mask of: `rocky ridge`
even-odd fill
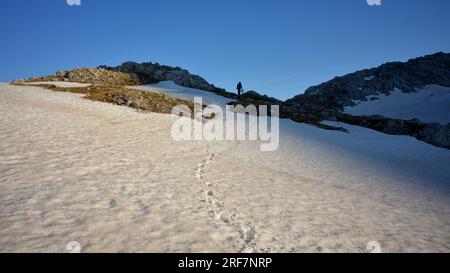
[[[414,92],[428,85],[433,84],[450,87],[450,54],[440,52],[438,53],[413,59],[406,62],[393,62],[387,63],[375,68],[363,70],[340,77],[335,78],[319,85],[308,88],[304,93],[286,101],[290,105],[301,104],[299,105],[310,104],[315,105],[330,109],[342,111],[345,106],[355,106],[354,101],[367,101],[369,96],[373,95],[384,94],[388,95],[396,89],[406,93]]]
[[[71,82],[87,83],[109,85],[116,85],[120,86],[135,85],[139,84],[139,79],[133,74],[107,70],[102,68],[80,68],[67,71],[59,71],[52,75],[41,77],[36,77],[28,79],[19,79],[12,82],[12,84],[20,84],[30,82],[62,81]]]
[[[203,78],[197,75],[192,74],[187,70],[177,67],[173,67],[150,62],[140,63],[130,62],[126,62],[116,67],[103,66],[99,66],[100,69],[104,69],[114,71],[135,75],[141,84],[148,84],[157,83],[161,81],[172,81],[181,86],[190,88],[199,89],[212,92],[225,97],[233,98],[237,95],[225,91],[225,89],[219,88],[208,82]]]

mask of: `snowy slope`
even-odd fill
[[[450,151],[432,146],[407,136],[391,136],[361,127],[338,124],[348,129],[349,133],[330,131],[288,120],[280,120],[280,147],[276,152],[266,153],[260,151],[258,142],[236,141],[189,141],[179,142],[172,139],[169,132],[174,120],[170,115],[136,112],[130,108],[82,99],[79,94],[46,91],[40,88],[0,84],[0,190],[0,251],[23,252],[63,252],[68,241],[79,240],[85,252],[238,252],[249,246],[261,252],[367,252],[367,242],[379,241],[383,252],[448,252],[450,245],[450,205],[449,201],[450,171]],[[250,244],[242,237],[252,226],[254,233]]]
[[[317,159],[309,165],[318,167],[309,172],[317,175],[321,173],[321,164],[331,159],[330,154],[336,154],[335,160],[341,162],[332,165],[341,165],[348,161],[360,164],[367,162],[366,167],[393,173],[402,176],[407,182],[418,181],[427,183],[444,185],[450,187],[450,172],[446,167],[450,162],[450,152],[444,149],[437,148],[409,136],[394,136],[385,134],[369,129],[340,123],[324,122],[329,125],[346,128],[350,133],[328,131],[304,124],[300,124],[290,120],[280,120],[280,149],[283,156],[276,160],[284,166],[289,166],[290,170],[295,170],[298,162],[305,161],[305,151],[312,151],[306,155],[309,160]],[[388,108],[381,108],[384,113],[392,114],[398,104],[409,105],[409,109],[405,108],[405,115],[418,104],[422,101],[426,104],[434,105],[439,110],[445,112],[442,107],[437,107],[442,98],[450,98],[450,88],[431,86],[417,93],[410,94],[395,92],[389,97],[384,96],[390,111],[384,110]],[[195,96],[201,96],[206,104],[224,105],[231,100],[206,91],[179,86],[172,82],[167,81],[156,84],[137,87],[138,89],[164,93],[191,101]],[[323,149],[328,154],[321,159],[320,153]],[[292,158],[286,161],[286,154],[291,154]],[[345,169],[357,168],[349,165]],[[273,157],[278,153],[268,153]],[[341,180],[349,180],[344,175]],[[436,119],[440,113],[436,111]],[[311,146],[318,148],[311,150]],[[374,101],[367,104],[380,102]],[[422,110],[419,104],[418,110]],[[376,113],[376,107],[372,108]],[[345,154],[347,159],[341,156]],[[379,101],[384,102],[382,97]]]
[[[198,89],[189,88],[177,85],[172,81],[163,81],[156,84],[152,84],[148,85],[134,87],[132,88],[147,91],[158,92],[167,94],[178,98],[192,101],[196,97],[202,97],[203,103],[208,104],[224,105],[233,100],[214,94],[214,93]]]
[[[450,88],[434,85],[430,85],[414,93],[404,93],[399,90],[395,90],[388,96],[385,95],[371,96],[368,101],[356,102],[358,104],[353,107],[346,107],[344,112],[354,115],[381,115],[387,117],[403,119],[407,120],[416,118],[423,122],[430,123],[436,122],[438,123],[445,124],[450,123]]]

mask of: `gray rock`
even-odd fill
[[[445,148],[450,149],[450,124],[444,125],[439,124],[435,123],[430,123],[432,124],[426,124],[423,130],[420,131],[417,135],[418,139],[434,145],[436,146]]]

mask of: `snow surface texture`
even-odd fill
[[[435,85],[431,85],[412,93],[404,93],[399,90],[395,90],[389,95],[370,96],[367,101],[354,101],[358,104],[353,107],[346,107],[344,112],[354,115],[381,115],[387,117],[407,120],[414,119],[418,119],[423,122],[428,123],[437,123],[446,124],[450,123],[450,88]]]
[[[280,122],[280,149],[272,153],[260,152],[258,142],[236,141],[220,142],[192,141],[178,142],[171,140],[170,129],[174,120],[172,116],[153,113],[137,113],[133,109],[84,99],[78,94],[45,91],[40,88],[0,84],[0,224],[0,252],[64,252],[69,241],[80,242],[82,252],[327,252],[367,252],[367,244],[372,241],[380,242],[382,252],[450,252],[450,151],[432,146],[407,136],[391,136],[363,128],[342,124],[350,133],[328,131],[286,120]]]

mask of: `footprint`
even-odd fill
[[[136,203],[141,211],[143,211],[141,212],[145,215],[149,213],[149,207],[144,204],[141,200],[137,200],[139,201],[136,201]]]
[[[221,221],[226,223],[230,222],[230,219],[227,213],[223,212],[218,212],[220,213],[217,213],[215,218],[217,219],[215,220]]]
[[[239,249],[244,253],[257,253],[259,252],[253,242],[256,237],[256,230],[254,226],[250,224],[244,225],[240,223],[239,216],[236,209],[233,209],[231,214],[225,207],[225,204],[218,198],[216,197],[214,185],[209,181],[204,181],[202,184],[202,188],[201,192],[203,197],[199,198],[201,202],[204,203],[204,207],[207,209],[210,216],[217,221],[222,222],[232,227],[236,230],[245,243],[242,246],[242,241],[235,246]],[[203,180],[205,172],[207,171],[207,167],[212,164],[214,159],[217,156],[212,152],[207,158],[207,159],[198,164],[195,173],[198,180]]]
[[[245,241],[245,242],[249,243],[253,241],[256,235],[255,228],[252,226],[247,226],[242,230],[243,238]]]

